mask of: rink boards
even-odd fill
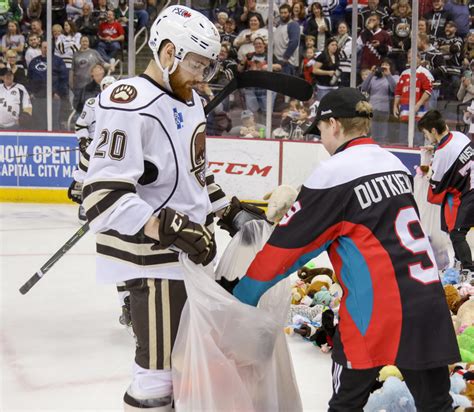
[[[247,200],[258,201],[262,199],[265,193],[269,192],[282,183],[297,186],[301,185],[319,163],[330,156],[321,144],[316,142],[309,142],[251,139],[227,137],[209,137],[206,142],[208,163],[215,176],[216,180],[228,194]],[[72,174],[79,160],[76,136],[71,133],[3,132],[0,136],[0,201],[23,202],[68,203],[67,190],[72,180]],[[419,162],[419,150],[413,149],[389,147],[414,174],[414,168]]]

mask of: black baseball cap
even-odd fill
[[[366,97],[356,88],[344,87],[332,91],[325,95],[321,100],[317,110],[316,116],[313,122],[306,131],[305,134],[320,134],[317,125],[319,121],[331,118],[337,118],[372,117],[372,114],[358,112],[356,109],[357,104],[361,101],[367,101]]]

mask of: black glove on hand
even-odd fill
[[[229,232],[232,237],[236,234],[245,223],[251,220],[266,220],[266,216],[264,211],[258,207],[242,203],[234,196],[231,200],[231,202],[224,211],[222,218],[218,220],[217,225],[223,229]]]
[[[82,155],[83,154],[86,152],[86,151],[92,140],[93,139],[82,137],[79,140],[78,145],[79,143],[79,149]]]
[[[71,184],[68,189],[68,193],[67,194],[69,199],[76,203],[81,204],[82,202],[82,187],[83,187],[82,183],[73,180]]]
[[[187,253],[191,261],[197,264],[202,264],[205,266],[211,262],[215,256],[216,250],[214,235],[204,226],[190,221],[189,217],[168,207],[161,210],[159,217],[159,243],[151,249],[162,249],[167,248],[173,245]]]

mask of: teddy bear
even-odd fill
[[[457,310],[456,317],[454,323],[456,332],[462,333],[467,327],[474,325],[474,299],[470,299],[468,296],[459,300],[464,302],[462,303]]]
[[[414,400],[406,384],[396,377],[394,376],[388,376],[381,389],[371,394],[364,408],[364,412],[377,412],[381,411],[390,412],[409,412],[416,411]]]
[[[317,268],[314,262],[310,261],[305,265],[299,269],[298,268],[297,274],[300,279],[307,283],[311,283],[316,276],[321,275],[326,275],[332,280],[331,285],[334,281],[333,282],[334,271],[329,268]]]
[[[448,305],[449,308],[454,315],[456,315],[461,305],[469,299],[469,295],[462,298],[461,297],[456,287],[450,284],[448,284],[444,286],[444,288],[445,294]]]
[[[264,195],[263,199],[268,202],[268,207],[266,213],[267,219],[275,224],[279,223],[296,200],[298,193],[296,189],[291,186],[287,185],[280,185],[271,192]]]
[[[462,362],[474,362],[474,326],[469,326],[459,335],[457,337],[458,344],[461,356]]]

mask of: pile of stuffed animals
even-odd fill
[[[474,362],[474,287],[467,283],[462,283],[459,277],[459,271],[451,268],[445,271],[442,275],[442,281],[448,306],[452,314],[453,323],[457,337],[463,363],[464,362]]]
[[[289,325],[284,331],[289,335],[300,335],[320,348],[324,352],[329,352],[332,348],[332,337],[334,334],[338,311],[343,292],[341,286],[339,285],[332,269],[326,268],[317,268],[313,262],[310,262],[298,270],[297,274],[298,278],[292,286],[291,296],[291,305],[288,318]]]

